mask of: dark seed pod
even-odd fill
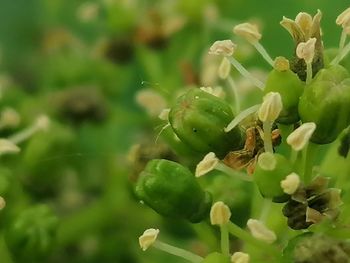
[[[140,175],[136,188],[136,193],[139,198],[158,213],[164,216],[176,218],[183,218],[188,220],[193,223],[199,222],[207,217],[211,208],[212,200],[211,194],[202,190],[202,189],[191,172],[185,167],[175,162],[167,160],[155,159],[148,163],[145,169]]]
[[[243,132],[239,126],[227,133],[223,129],[233,120],[234,116],[230,105],[224,100],[210,94],[199,89],[192,89],[177,99],[175,106],[171,110],[169,116],[170,123],[174,131],[181,140],[194,150],[203,154],[210,152],[214,152],[218,157],[223,157],[231,150],[236,150],[242,148],[244,144],[244,137]]]

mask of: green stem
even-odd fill
[[[312,171],[315,159],[315,154],[319,146],[311,142],[310,141],[303,152],[304,168],[303,175],[304,173],[304,183],[307,184],[311,182],[312,178]]]
[[[350,43],[346,44],[348,45],[345,45],[343,49],[339,50],[339,52],[337,56],[331,61],[330,65],[335,65],[339,64],[339,63],[350,51]]]
[[[217,170],[223,172],[227,174],[240,180],[252,182],[253,181],[252,177],[251,177],[244,173],[240,172],[237,171],[232,169],[224,164],[220,162],[215,166],[216,171]]]
[[[240,102],[238,94],[237,87],[232,77],[230,76],[228,76],[227,80],[231,87],[229,90],[230,95],[232,98],[233,102],[235,106],[235,115],[238,115],[240,112]]]
[[[229,249],[229,234],[227,224],[224,224],[220,226],[221,238],[221,248],[222,254],[227,255],[229,255],[230,254]]]
[[[233,235],[247,243],[259,249],[267,252],[277,258],[279,258],[281,253],[277,248],[273,246],[256,239],[247,232],[242,229],[238,226],[231,222],[229,222],[228,227],[228,231]]]
[[[264,123],[263,121],[264,138],[264,146],[265,152],[268,152],[273,153],[272,140],[271,136],[272,122],[268,121],[265,121]]]
[[[1,263],[13,263],[13,262],[10,251],[9,251],[5,241],[3,233],[0,233],[0,253]]]
[[[194,263],[199,263],[203,261],[203,258],[193,253],[183,249],[179,248],[173,246],[162,242],[157,240],[153,245],[153,247],[168,253],[182,258]]]
[[[260,216],[259,220],[262,222],[266,222],[267,219],[270,212],[271,207],[272,203],[272,199],[265,198],[263,201],[263,203]]]
[[[341,34],[341,36],[339,44],[339,51],[340,51],[344,48],[346,39],[347,38],[347,34],[344,29]]]
[[[310,83],[312,79],[312,74],[313,76],[312,71],[312,63],[306,63],[306,84],[309,84]]]

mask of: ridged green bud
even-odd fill
[[[208,217],[212,202],[212,196],[207,192],[203,191],[199,184],[196,180],[194,175],[185,167],[175,162],[161,159],[154,159],[149,162],[140,176],[136,186],[136,193],[139,198],[158,213],[164,216],[176,218],[183,218],[188,220],[193,223],[196,223]]]
[[[229,257],[217,252],[214,252],[210,254],[200,263],[230,263],[230,259]]]
[[[263,197],[268,198],[272,198],[274,202],[284,202],[288,200],[288,195],[285,194],[281,186],[281,181],[285,179],[287,175],[291,174],[293,171],[291,165],[286,158],[282,155],[265,152],[260,155],[258,161],[254,174],[254,179]]]
[[[230,105],[224,100],[199,89],[192,89],[178,98],[175,105],[172,108],[169,115],[169,121],[174,131],[180,139],[194,150],[203,154],[210,152],[214,152],[218,157],[223,157],[231,150],[236,150],[242,148],[244,143],[244,135],[239,125],[227,133],[223,129],[233,120],[234,116]]]
[[[306,86],[303,94],[300,99],[299,108],[299,113],[300,117],[303,122],[314,122],[316,125],[316,129],[310,140],[315,143],[320,144],[325,144],[330,143],[335,140],[342,130],[346,128],[350,123],[350,78],[348,71],[341,66],[337,65],[319,71],[319,72],[310,84]]]
[[[54,246],[54,240],[58,223],[58,218],[53,213],[49,207],[45,205],[39,205],[27,209],[22,212],[10,222],[10,225],[5,228],[5,237],[6,243],[16,261],[21,262],[43,262],[42,259],[49,254]]]
[[[282,111],[279,116],[277,120],[278,123],[287,124],[291,124],[295,123],[299,120],[298,107],[299,99],[304,89],[304,83],[300,80],[296,74],[289,69],[281,71],[274,69],[269,73],[264,91],[265,94],[272,92],[277,92],[281,95],[283,107]]]

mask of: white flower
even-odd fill
[[[241,252],[235,252],[232,256],[231,258],[231,262],[234,263],[248,263],[250,262],[250,258],[249,254]]]
[[[304,123],[290,134],[287,138],[287,142],[295,151],[299,151],[302,150],[309,141],[312,135],[316,128],[316,124],[312,122],[308,122],[310,123]]]
[[[197,177],[199,177],[209,172],[214,169],[217,164],[218,164],[219,160],[215,155],[215,153],[211,152],[210,152],[198,163],[196,168],[195,175]]]
[[[350,27],[350,7],[348,8],[339,15],[336,20],[336,24],[342,26],[344,28],[348,27],[349,25]]]
[[[0,126],[3,127],[15,127],[19,125],[21,119],[19,114],[18,113],[18,112],[11,108],[6,108],[1,112],[0,121]]]
[[[212,225],[221,225],[226,224],[230,221],[231,213],[231,212],[228,206],[223,203],[222,201],[217,201],[219,202],[214,203],[211,209],[210,214],[210,220]]]
[[[217,41],[210,47],[209,54],[215,55],[232,56],[236,47],[236,43],[235,45],[231,40],[220,40],[222,41]]]
[[[264,96],[262,105],[261,106],[258,111],[258,116],[260,120],[264,122],[267,121],[273,122],[277,119],[282,109],[283,108],[281,95],[277,92],[269,92]]]
[[[285,193],[291,195],[295,193],[298,188],[300,184],[300,178],[296,173],[292,173],[288,175],[287,175],[285,179],[281,181],[280,186],[281,184],[281,187]]]
[[[40,130],[47,131],[49,127],[50,123],[50,120],[48,116],[44,115],[40,115],[36,120],[35,124],[38,129]]]
[[[276,234],[271,230],[266,227],[263,223],[258,220],[254,219],[249,219],[247,223],[247,225],[251,233],[256,239],[264,241],[271,244],[272,243],[277,239]]]
[[[236,25],[233,30],[234,33],[244,38],[250,42],[258,42],[261,38],[262,36],[259,31],[257,26],[253,24],[249,23],[241,23],[243,24]]]
[[[300,59],[304,59],[306,63],[312,63],[315,54],[315,50],[316,38],[312,38],[308,40],[309,41],[299,43],[296,49],[296,54]]]
[[[139,237],[139,241],[140,247],[141,247],[143,251],[147,250],[156,240],[159,233],[159,229],[154,229],[153,228],[145,230],[143,234]]]

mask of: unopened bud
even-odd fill
[[[11,108],[5,108],[1,113],[0,121],[3,128],[4,127],[10,127],[10,128],[18,126],[20,122],[20,116],[18,113],[18,112]]]
[[[38,128],[39,129],[45,131],[49,128],[50,122],[50,121],[49,117],[45,115],[42,115],[38,117],[36,121],[36,125]]]
[[[215,55],[232,56],[236,47],[236,43],[235,45],[231,40],[220,40],[222,41],[217,41],[210,47],[209,54]]]
[[[227,224],[229,221],[231,216],[231,212],[228,206],[226,205],[221,201],[214,203],[211,209],[210,214],[210,220],[212,225],[220,225]]]
[[[262,105],[261,106],[258,111],[258,116],[260,120],[264,122],[268,121],[272,122],[276,120],[281,112],[283,107],[282,103],[282,99],[279,93],[277,92],[269,92],[264,96]]]
[[[262,36],[259,31],[257,26],[250,23],[241,23],[243,24],[236,25],[233,30],[234,33],[244,38],[250,42],[258,42],[261,38]]]
[[[231,262],[234,263],[248,263],[250,262],[250,258],[249,254],[241,252],[235,252],[232,256],[231,258]]]
[[[196,168],[195,175],[197,177],[199,177],[209,172],[214,169],[217,164],[218,164],[219,160],[215,155],[215,153],[211,152],[210,152],[198,163]]]
[[[298,188],[300,184],[300,178],[296,173],[292,173],[288,175],[287,175],[285,179],[281,181],[281,187],[285,193],[291,195],[295,193]]]
[[[302,150],[309,141],[316,128],[316,124],[312,122],[308,122],[310,123],[304,123],[290,134],[287,138],[287,142],[295,151],[299,151]]]
[[[296,54],[300,59],[304,59],[306,63],[312,63],[315,54],[315,50],[316,38],[312,38],[305,42],[300,42],[297,47],[296,50]]]
[[[257,238],[256,239],[264,241],[271,244],[272,243],[277,239],[276,234],[265,226],[261,221],[254,219],[249,219],[247,223],[247,227],[248,227],[253,237]]]
[[[141,247],[143,251],[147,250],[156,240],[159,233],[159,229],[154,229],[153,228],[145,230],[143,234],[139,237],[139,241],[140,247]]]

